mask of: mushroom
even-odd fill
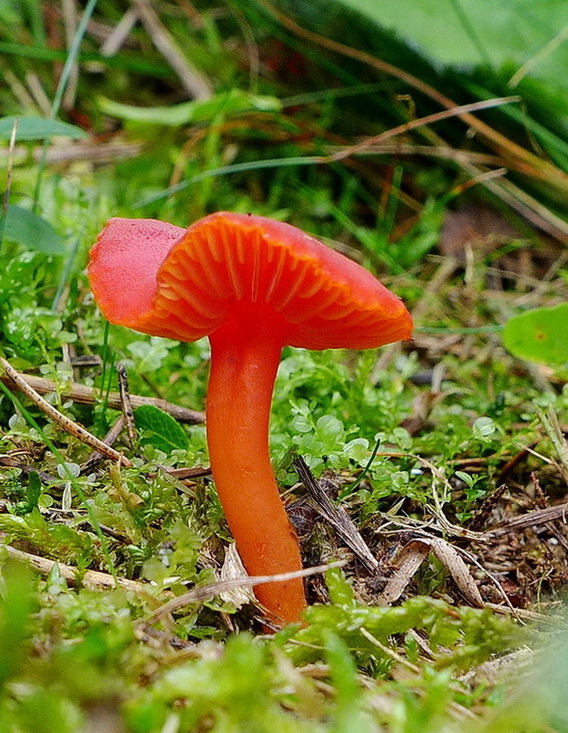
[[[206,410],[207,439],[213,478],[225,515],[246,570],[251,575],[269,575],[301,570],[301,557],[297,537],[281,502],[269,455],[269,420],[274,384],[282,349],[286,345],[318,350],[329,348],[368,349],[411,337],[412,320],[404,304],[366,270],[293,226],[258,216],[221,212],[206,216],[185,230],[156,220],[110,219],[91,250],[88,272],[95,299],[108,321],[146,333],[188,342],[207,336],[211,345],[211,364]],[[255,592],[273,623],[297,622],[306,604],[302,579],[259,585]]]

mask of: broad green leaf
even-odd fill
[[[134,412],[136,425],[139,430],[144,431],[140,441],[144,444],[149,444],[168,454],[175,449],[186,449],[190,446],[187,434],[171,415],[152,405],[144,405],[137,408]]]
[[[383,0],[342,0],[344,5],[359,12],[382,27],[394,31],[402,38],[421,49],[435,64],[458,66],[486,65],[498,68],[508,61],[520,66],[544,49],[568,23],[568,3],[564,0],[528,3],[524,0],[494,0],[490,2],[475,0]],[[551,45],[549,53],[541,55],[531,69],[531,75],[552,81],[559,86],[568,87],[568,78],[559,78],[558,70],[568,68],[568,48],[566,44],[557,43],[555,47]]]
[[[262,111],[279,111],[281,107],[280,101],[276,97],[254,95],[239,89],[234,89],[227,93],[216,95],[206,101],[193,101],[167,107],[157,107],[143,108],[120,103],[103,97],[99,101],[99,106],[104,113],[119,118],[142,123],[174,126],[211,121],[219,113],[230,115],[251,110]]]
[[[0,140],[10,140],[14,124],[17,119],[16,141],[25,141],[40,140],[54,136],[60,136],[69,137],[75,139],[81,139],[88,136],[81,128],[75,126],[58,120],[35,117],[17,116],[6,117],[0,118]]]
[[[514,316],[507,321],[503,333],[503,340],[506,347],[512,354],[520,358],[552,365],[568,363],[568,302],[556,306],[539,308]]]
[[[27,248],[49,255],[63,255],[66,251],[65,244],[59,235],[49,222],[32,212],[14,205],[10,205],[5,218],[3,235],[4,239],[18,243]]]

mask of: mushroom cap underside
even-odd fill
[[[411,336],[412,319],[401,300],[362,267],[291,225],[257,216],[220,212],[203,218],[186,229],[152,220],[114,218],[108,222],[91,251],[88,272],[94,295],[105,316],[112,322],[154,335],[189,341],[210,335],[229,318],[239,317],[242,326],[253,329],[281,328],[285,344],[312,349],[337,348],[373,348]]]

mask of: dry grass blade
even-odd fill
[[[143,147],[141,143],[119,142],[103,142],[87,140],[74,143],[67,142],[63,145],[53,146],[48,149],[46,156],[46,163],[61,163],[79,161],[83,160],[89,162],[115,162],[121,159],[135,157],[141,153]],[[41,149],[37,148],[32,151],[33,158],[38,161],[41,159]],[[25,155],[27,151],[22,147],[21,152]]]
[[[525,192],[510,180],[501,178],[499,181],[489,180],[485,182],[486,188],[535,226],[564,243],[568,244],[568,223],[552,212],[536,199]],[[479,176],[487,172],[463,160],[461,165],[471,176]]]
[[[549,438],[553,445],[558,457],[557,466],[565,482],[568,484],[568,445],[556,413],[552,407],[549,407],[547,414],[539,411],[539,416]]]
[[[45,558],[22,551],[5,544],[0,543],[0,548],[7,552],[8,556],[16,561],[25,563],[43,575],[48,575],[57,566],[59,575],[72,585],[80,584],[85,588],[104,591],[114,589],[117,585],[128,591],[133,591],[139,594],[148,594],[152,586],[125,578],[115,578],[111,575],[103,572],[90,570],[82,571],[75,567],[60,562]]]
[[[363,150],[357,152],[357,155],[393,155],[423,156],[451,160],[461,164],[462,161],[488,165],[502,166],[504,162],[502,158],[491,154],[453,148],[447,145],[427,145],[413,144],[397,141],[390,143],[370,144]]]
[[[301,26],[276,8],[266,0],[258,0],[270,15],[296,35],[331,51],[356,60],[380,72],[398,79],[438,103],[443,108],[450,109],[459,107],[454,101],[412,74],[370,54],[325,37]],[[568,191],[568,175],[547,160],[541,158],[519,145],[477,118],[470,112],[461,112],[458,116],[465,123],[476,131],[485,141],[487,145],[506,158],[512,158],[524,163],[526,173],[547,182],[565,195]]]
[[[205,422],[205,414],[200,412],[181,407],[160,398],[153,398],[137,395],[130,395],[131,403],[134,408],[144,405],[153,405],[163,410],[180,422],[190,424],[199,424]],[[77,383],[72,383],[62,389],[61,396],[81,404],[95,404],[99,398],[99,390]],[[19,378],[39,394],[46,394],[59,391],[55,382],[44,378],[19,372],[15,372]],[[106,403],[111,409],[122,410],[120,393],[116,392],[110,392],[107,397]],[[0,374],[0,380],[9,386],[14,382],[11,378]]]
[[[529,623],[535,623],[544,624],[555,629],[568,629],[567,619],[564,613],[542,613],[528,609],[516,608],[511,608],[510,606],[496,603],[486,603],[485,607],[490,609],[501,615],[512,616],[516,619]]]
[[[10,139],[8,153],[8,165],[6,186],[2,204],[2,221],[0,231],[0,244],[1,244],[3,232],[5,216],[6,216],[9,204],[13,169],[13,163],[15,144],[17,135],[18,121],[16,117],[13,124]]]
[[[206,78],[192,66],[179,48],[176,42],[164,25],[148,0],[131,0],[138,12],[142,22],[156,47],[175,71],[188,94],[196,100],[206,100],[212,96],[212,87]]]
[[[62,17],[64,24],[65,36],[67,48],[70,49],[77,32],[78,20],[78,15],[74,0],[62,0],[61,9],[62,7]],[[62,105],[65,110],[71,110],[75,103],[77,89],[79,76],[79,66],[75,61],[70,68],[69,77],[63,97]]]
[[[332,502],[318,481],[316,480],[302,457],[296,457],[293,462],[299,476],[311,499],[311,503],[321,516],[333,526],[339,536],[345,543],[357,556],[368,570],[373,573],[377,571],[379,564],[346,511]]]
[[[409,670],[416,675],[421,676],[422,672],[421,668],[411,662],[383,643],[368,631],[365,627],[361,627],[360,632],[371,644],[381,650],[386,656],[390,657],[397,663]],[[470,710],[456,703],[450,703],[451,709],[457,714],[464,718],[477,719],[477,716]],[[458,683],[451,683],[449,688],[461,695],[466,694],[466,689]]]
[[[142,626],[154,623],[164,616],[188,605],[201,602],[221,594],[237,589],[249,588],[266,583],[283,582],[298,578],[308,577],[312,575],[324,573],[330,569],[344,566],[347,562],[342,560],[327,564],[304,569],[299,571],[265,576],[252,576],[216,582],[212,584],[195,588],[188,592],[169,601],[158,608],[139,622]]]
[[[418,570],[430,552],[430,547],[425,543],[417,540],[413,540],[405,545],[399,552],[395,560],[396,568],[393,576],[389,579],[380,596],[379,602],[385,605],[390,605],[396,602],[402,595],[415,574]]]
[[[371,147],[398,135],[401,135],[410,131],[442,120],[461,115],[465,113],[494,107],[519,101],[519,97],[502,97],[455,107],[425,116],[421,118],[415,119],[372,137],[368,138],[357,144],[346,148],[331,155],[330,159],[336,161],[342,160],[354,154],[365,152]]]
[[[134,8],[130,8],[123,16],[119,22],[114,26],[109,34],[104,41],[100,49],[101,56],[114,56],[120,49],[138,20],[138,11]]]
[[[486,530],[484,534],[496,537],[504,535],[510,532],[522,530],[533,527],[540,524],[545,524],[551,521],[560,521],[566,524],[568,517],[568,503],[562,503],[562,504],[535,510],[521,516],[515,517],[510,519],[496,527]]]
[[[444,539],[420,537],[412,540],[403,547],[395,561],[399,566],[383,590],[380,601],[386,604],[398,600],[428,554],[432,552],[447,569],[459,590],[467,601],[474,607],[483,607],[484,603],[476,584],[465,562],[456,550]]]
[[[123,455],[90,433],[82,426],[74,422],[60,412],[48,402],[24,380],[20,377],[18,373],[4,358],[0,357],[0,366],[8,376],[14,385],[34,403],[45,415],[60,426],[63,430],[100,453],[118,462],[127,467],[131,467],[132,463]]]
[[[529,73],[549,55],[562,45],[568,38],[568,25],[566,25],[542,48],[525,62],[514,74],[509,81],[508,87],[515,88],[522,80]]]

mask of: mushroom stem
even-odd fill
[[[245,568],[250,575],[266,575],[300,570],[302,566],[298,541],[280,498],[271,464],[269,450],[269,420],[274,384],[284,339],[283,330],[277,326],[268,332],[260,327],[251,327],[249,318],[231,318],[210,336],[212,351],[207,406],[207,437],[213,478],[229,525]],[[298,621],[306,604],[302,579],[296,579],[288,582],[264,584],[255,590],[258,599],[268,610],[270,618],[278,623]],[[253,322],[259,323],[257,314]]]

